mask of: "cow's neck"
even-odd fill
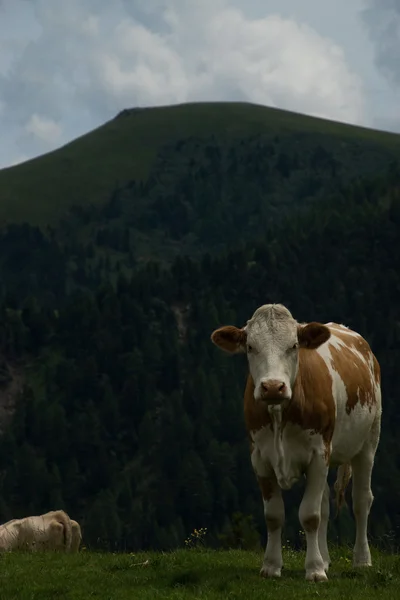
[[[282,406],[270,406],[268,409],[271,419],[274,437],[275,465],[275,472],[279,486],[284,489],[289,489],[293,483],[289,473],[282,437],[283,427],[284,429]]]
[[[304,413],[305,406],[304,399],[304,392],[301,379],[301,371],[299,370],[293,388],[292,398],[287,405],[273,405],[268,407],[268,412],[271,419],[271,423],[274,437],[274,448],[276,459],[276,463],[275,467],[277,480],[281,488],[285,489],[289,489],[297,479],[298,477],[292,473],[290,462],[291,456],[287,456],[283,439],[283,432],[288,422],[296,423],[301,426],[303,425]]]

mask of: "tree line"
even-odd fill
[[[288,209],[255,237],[237,235],[216,251],[212,241],[193,257],[182,253],[168,261],[143,259],[138,250],[143,242],[127,225],[114,230],[113,246],[119,250],[104,252],[106,234],[98,235],[94,217],[70,216],[93,226],[92,235],[84,239],[64,236],[68,222],[59,231],[42,231],[27,224],[10,227],[0,235],[0,271],[2,279],[0,298],[0,348],[3,358],[0,373],[0,405],[14,374],[20,372],[23,383],[13,416],[0,439],[0,517],[2,521],[61,507],[81,523],[86,544],[109,549],[167,549],[182,545],[194,529],[207,528],[207,543],[214,545],[251,545],[265,539],[261,497],[251,467],[243,416],[242,400],[246,371],[245,360],[231,360],[216,350],[209,341],[212,330],[222,324],[244,324],[258,306],[268,302],[283,302],[299,320],[339,321],[360,331],[370,343],[382,367],[384,411],[381,440],[373,476],[374,503],[370,529],[376,543],[396,545],[400,537],[399,524],[400,451],[396,440],[400,416],[397,404],[400,324],[397,296],[400,286],[400,204],[398,171],[393,166],[381,176],[343,184],[321,203],[313,202],[294,213]],[[294,545],[301,544],[297,512],[301,486],[286,495],[287,517],[285,536]],[[354,528],[347,508],[330,526],[330,538],[341,542],[350,539]],[[213,232],[225,230],[223,213],[215,217]],[[116,201],[115,194],[103,211],[112,211]]]

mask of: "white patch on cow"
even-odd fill
[[[317,351],[326,346],[327,345],[331,345],[335,348],[339,350],[345,346],[346,346],[346,343],[340,338],[331,333],[331,336],[328,341],[317,349]]]
[[[317,351],[324,361],[332,378],[332,391],[335,402],[336,410],[336,422],[332,442],[331,465],[337,465],[349,462],[353,456],[354,456],[360,451],[372,422],[370,411],[366,405],[362,406],[359,401],[348,415],[346,411],[346,406],[348,398],[346,387],[338,372],[335,368],[334,361],[330,349],[330,345],[338,349],[345,346],[355,354],[368,369],[368,363],[363,355],[355,348],[349,346],[332,332],[328,342],[320,346]],[[372,397],[367,399],[372,402]],[[354,337],[360,337],[357,333]],[[360,367],[359,361],[356,367]],[[373,380],[373,370],[371,376]]]
[[[304,430],[299,425],[288,423],[282,429],[282,407],[272,406],[270,412],[273,423],[273,430],[268,426],[250,433],[256,449],[252,452],[252,460],[253,468],[259,476],[267,477],[273,471],[281,488],[287,490],[291,488],[303,475],[315,452],[322,452],[324,447],[321,435],[311,430]]]
[[[323,344],[318,348],[316,350],[324,361],[326,365],[332,380],[332,393],[335,403],[335,418],[337,418],[338,404],[347,403],[347,391],[344,383],[337,371],[334,369],[332,356],[329,345],[331,344],[335,347],[340,347],[341,340],[332,334],[327,343]]]
[[[331,329],[338,329],[343,331],[350,336],[356,337],[358,338],[360,337],[358,333],[351,330],[348,326],[331,322],[330,322],[326,324]]]
[[[269,406],[269,412],[273,422],[273,434],[274,456],[275,460],[274,469],[279,486],[283,489],[289,489],[299,477],[298,469],[293,470],[292,465],[288,465],[285,455],[282,438],[282,406]]]
[[[374,360],[372,352],[369,352],[368,355],[368,365],[371,372],[372,373],[374,373]],[[375,383],[375,378],[374,381]]]
[[[297,374],[298,351],[294,347],[297,342],[297,324],[287,309],[280,305],[264,305],[257,309],[246,325],[248,352],[249,369],[255,386],[254,396],[257,401],[261,398],[262,383],[271,380],[282,382],[286,387],[285,399],[290,399]]]

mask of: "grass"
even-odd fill
[[[351,568],[350,551],[342,549],[332,550],[333,565],[329,574],[329,583],[307,583],[304,578],[304,554],[286,550],[284,555],[285,567],[280,580],[265,580],[258,575],[263,554],[246,551],[216,551],[191,549],[165,553],[116,554],[82,551],[79,555],[45,554],[7,554],[0,558],[0,600],[46,600],[50,599],[69,600],[128,600],[179,599],[201,598],[205,600],[250,598],[254,600],[261,600],[273,596],[287,600],[308,598],[366,600],[370,598],[391,599],[397,598],[400,581],[400,556],[386,555],[373,551],[374,567],[357,572]]]
[[[17,166],[0,170],[0,225],[10,222],[26,221],[36,225],[54,224],[72,204],[101,203],[108,199],[115,186],[133,179],[146,181],[159,149],[163,144],[192,136],[203,138],[213,135],[230,140],[261,133],[307,132],[339,137],[341,141],[357,139],[361,144],[374,143],[400,156],[400,135],[348,125],[248,103],[197,103],[133,110],[76,139],[63,147]]]

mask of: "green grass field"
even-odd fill
[[[284,556],[285,567],[280,580],[264,580],[259,575],[262,554],[244,551],[215,551],[191,549],[167,553],[118,554],[94,553],[84,550],[79,555],[31,554],[9,554],[1,556],[0,567],[0,600],[87,600],[91,599],[108,600],[139,600],[200,598],[210,600],[228,598],[232,600],[248,598],[259,600],[275,597],[283,600],[312,598],[367,600],[371,598],[390,599],[399,598],[400,574],[400,556],[373,552],[374,567],[360,571],[351,569],[351,551],[346,549],[334,549],[331,554],[333,562],[327,583],[309,583],[304,580],[304,554],[286,550]]]
[[[56,150],[19,165],[0,171],[0,224],[25,221],[40,225],[56,222],[72,204],[101,203],[108,199],[115,186],[133,179],[146,180],[157,153],[163,144],[192,136],[204,138],[212,135],[230,140],[261,133],[307,132],[339,137],[340,141],[357,140],[361,143],[374,143],[400,156],[400,135],[357,127],[248,103],[214,103],[196,103],[141,109],[112,120]]]

